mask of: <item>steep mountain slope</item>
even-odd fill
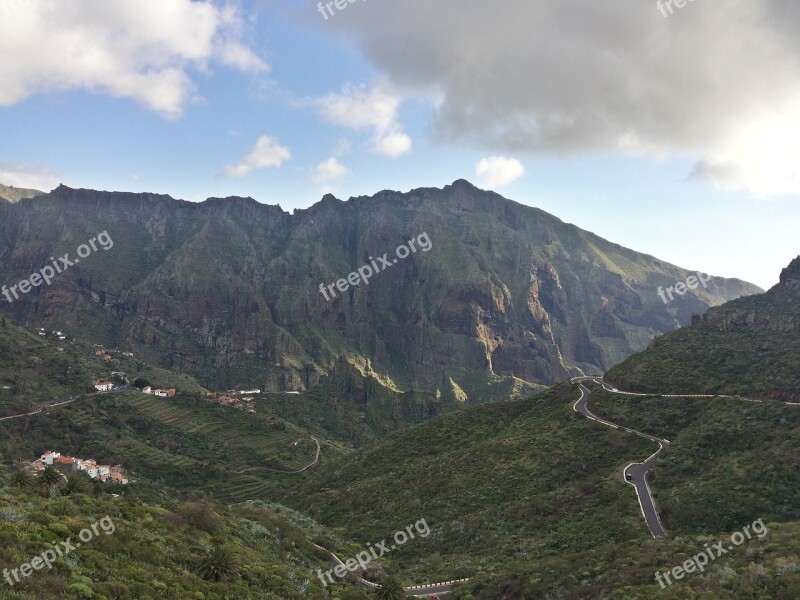
[[[800,360],[800,256],[782,272],[780,283],[764,294],[739,299],[711,309],[704,316],[695,318],[691,326],[685,327],[656,339],[646,351],[632,357],[610,370],[605,379],[628,391],[661,391],[737,394],[759,398],[771,398],[800,403],[800,372],[797,367]]]
[[[4,201],[11,203],[15,203],[23,199],[31,198],[46,194],[43,192],[32,189],[18,188],[11,186],[7,186],[0,183],[0,201],[6,200]]]
[[[342,202],[329,195],[309,209],[291,213],[244,198],[212,199],[198,205],[157,195],[109,193],[60,187],[47,195],[15,205],[0,205],[0,279],[14,283],[47,264],[49,256],[61,256],[107,230],[114,248],[94,252],[60,276],[1,309],[21,322],[44,323],[111,345],[126,345],[150,362],[192,374],[209,387],[252,385],[273,391],[311,389],[342,357],[389,388],[404,391],[418,389],[475,403],[503,396],[510,389],[529,394],[532,384],[552,383],[580,370],[599,371],[645,347],[654,334],[667,332],[708,307],[759,289],[741,281],[716,278],[665,306],[656,289],[686,279],[689,272],[606,241],[546,214],[458,181],[444,189],[418,189],[405,194],[387,191]],[[319,290],[370,263],[382,270],[368,281],[326,300]],[[414,239],[417,251],[393,263],[395,248]],[[391,266],[382,268],[377,258],[386,255]]]

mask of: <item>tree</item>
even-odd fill
[[[74,474],[74,475],[67,476],[65,484],[61,489],[61,494],[66,496],[77,493],[86,493],[90,488],[90,483],[81,475]]]
[[[16,486],[22,489],[29,489],[33,483],[33,479],[30,474],[26,471],[22,470],[16,470],[12,476],[12,483]]]
[[[198,575],[204,579],[211,581],[224,581],[237,575],[239,569],[238,558],[231,548],[227,546],[214,546],[204,558],[200,562],[198,566]]]
[[[393,577],[388,577],[383,583],[381,588],[375,591],[373,597],[377,600],[404,600],[408,597],[399,581]]]
[[[39,474],[36,482],[38,487],[42,490],[44,494],[49,496],[53,490],[61,486],[65,483],[66,477],[52,465],[47,465]]]

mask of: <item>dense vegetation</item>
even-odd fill
[[[373,543],[424,517],[433,532],[425,539],[417,539],[392,552],[392,563],[402,568],[400,575],[409,583],[469,576],[488,568],[649,537],[631,489],[617,475],[632,458],[648,456],[653,450],[651,441],[595,424],[571,410],[578,394],[566,383],[530,400],[501,403],[466,409],[388,436],[383,442],[346,459],[328,462],[286,493],[284,501],[329,525],[344,528],[350,537]]]
[[[265,599],[270,600],[320,599],[361,600],[367,596],[346,582],[329,587],[329,596],[313,573],[328,568],[326,557],[311,546],[307,540],[329,545],[337,544],[337,536],[291,510],[272,503],[250,502],[227,507],[209,502],[193,494],[132,485],[124,488],[94,488],[86,481],[78,491],[55,488],[49,495],[34,484],[23,486],[18,473],[0,466],[0,565],[9,569],[18,568],[60,541],[77,542],[79,532],[106,517],[110,518],[93,538],[62,558],[58,558],[51,569],[43,568],[11,586],[0,578],[0,597],[8,600],[93,599],[149,600],[159,598],[181,600]],[[110,496],[109,491],[122,493],[119,497]]]
[[[800,521],[800,503],[796,500],[800,486],[800,407],[787,405],[774,401],[755,402],[726,398],[709,399],[639,398],[620,397],[595,388],[589,402],[594,412],[614,422],[672,440],[669,449],[660,455],[651,474],[651,486],[665,526],[675,534],[704,533],[736,529],[758,518],[777,522]]]
[[[554,600],[559,599],[658,600],[682,600],[692,598],[707,600],[796,600],[800,595],[800,523],[766,523],[767,535],[762,539],[756,537],[709,563],[702,574],[695,571],[661,588],[655,578],[656,571],[663,574],[720,541],[730,545],[729,536],[752,522],[748,521],[729,531],[720,529],[710,536],[687,535],[600,546],[586,551],[577,552],[565,551],[562,555],[518,563],[501,571],[478,576],[469,582],[458,586],[452,600]]]

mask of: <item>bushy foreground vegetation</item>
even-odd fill
[[[146,600],[160,598],[182,600],[264,599],[269,600],[321,599],[362,600],[367,594],[346,583],[330,586],[326,592],[314,574],[319,568],[328,569],[329,558],[308,544],[310,539],[329,546],[342,544],[335,535],[288,508],[266,502],[251,502],[225,507],[189,493],[158,491],[138,486],[107,488],[93,486],[83,474],[69,477],[87,479],[78,485],[55,481],[44,486],[41,475],[30,479],[7,467],[0,467],[0,565],[12,571],[62,541],[77,542],[79,531],[108,516],[113,524],[112,534],[100,529],[99,535],[57,560],[50,569],[36,570],[13,585],[0,578],[0,598],[12,600],[48,600],[52,598]],[[111,491],[123,494],[113,498]]]

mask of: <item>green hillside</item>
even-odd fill
[[[68,342],[60,346],[51,340],[20,327],[4,317],[0,317],[0,417],[22,413],[34,409],[38,404],[85,394],[96,378],[107,370],[92,358],[83,358],[70,350]],[[63,352],[58,351],[59,347],[66,348]]]
[[[70,455],[91,456],[104,463],[121,464],[143,479],[182,489],[202,490],[223,501],[241,501],[266,497],[269,490],[284,487],[303,474],[291,475],[284,473],[301,469],[315,460],[316,446],[309,433],[276,417],[261,413],[252,415],[240,410],[221,407],[212,400],[190,395],[180,395],[175,398],[160,398],[135,392],[87,398],[66,406],[28,417],[0,423],[0,456],[7,460],[31,460],[47,449],[58,449]],[[343,452],[340,447],[320,440],[323,446],[319,457],[322,463]]]
[[[633,356],[610,370],[605,378],[623,390],[668,393],[717,393],[800,402],[800,256],[782,272],[780,283],[764,294],[738,299],[709,310],[704,316],[695,318],[692,325],[657,338],[646,351]]]
[[[651,474],[651,485],[665,527],[676,535],[691,533],[712,533],[720,530],[733,529],[756,517],[775,522],[800,521],[800,505],[797,501],[797,493],[800,488],[800,407],[786,405],[776,401],[752,402],[736,399],[719,398],[715,399],[631,398],[611,394],[594,387],[590,402],[595,413],[612,421],[672,441],[668,451],[660,455]]]
[[[571,408],[577,396],[574,388],[564,384],[532,399],[469,408],[387,436],[385,440],[357,454],[325,464],[288,491],[282,500],[331,526],[344,528],[355,539],[378,540],[410,523],[425,517],[433,533],[425,540],[414,540],[392,555],[408,582],[420,577],[458,578],[519,561],[590,549],[596,546],[650,538],[630,488],[616,476],[632,458],[650,455],[653,444],[637,437],[599,426],[576,414]]]

